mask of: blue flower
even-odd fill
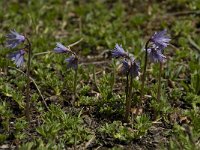
[[[157,46],[158,46],[162,49],[167,47],[169,45],[169,41],[172,40],[166,35],[167,33],[167,31],[165,30],[159,32],[155,32],[153,36],[152,36],[150,40]]]
[[[134,58],[135,57],[131,57],[129,60],[125,59],[122,61],[122,65],[121,70],[122,73],[127,74],[127,73],[131,75],[131,77],[135,78],[135,77],[139,76],[139,70],[140,68],[139,63],[136,62]]]
[[[68,48],[61,44],[62,43],[57,42],[56,44],[56,48],[54,48],[54,52],[59,53],[67,53],[71,52]]]
[[[24,62],[24,56],[25,52],[22,48],[22,50],[17,51],[14,53],[10,54],[10,56],[9,56],[12,61],[14,61],[14,62],[18,68],[19,67],[22,66]]]
[[[136,62],[134,58],[131,58],[131,60],[130,71],[129,71],[131,76],[135,78],[135,77],[139,76],[139,73],[140,67],[139,63]]]
[[[156,63],[159,62],[163,63],[166,57],[162,54],[162,50],[164,50],[159,47],[155,45],[153,45],[153,46],[147,49],[148,54],[150,62]]]
[[[125,58],[122,62],[121,73],[126,74],[129,72],[129,67],[130,67],[126,59]]]
[[[112,52],[112,57],[117,57],[115,58],[122,57],[128,57],[128,53],[125,52],[121,45],[116,44],[116,45]]]
[[[20,44],[21,43],[25,41],[25,37],[22,35],[21,35],[14,30],[10,30],[10,33],[6,35],[7,40],[6,45],[8,48],[14,48]]]
[[[73,55],[68,58],[64,60],[68,63],[67,66],[68,69],[71,68],[75,70],[79,69],[78,68],[78,58],[75,56]]]

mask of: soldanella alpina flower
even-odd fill
[[[26,102],[25,109],[25,113],[26,117],[30,124],[31,115],[30,117],[30,113],[31,111],[30,108],[30,98],[31,92],[30,94],[31,88],[30,90],[31,77],[30,79],[31,73],[31,61],[33,57],[32,56],[32,45],[28,37],[26,37],[18,33],[14,30],[10,30],[10,33],[6,35],[7,40],[6,41],[6,47],[7,47],[12,49],[16,47],[20,44],[24,47],[23,48],[19,48],[10,54],[8,55],[8,59],[9,58],[15,63],[17,67],[21,67],[24,63],[24,56],[26,52],[28,54],[27,61],[27,65],[25,66],[26,70],[26,73],[25,73],[19,69],[16,69],[19,71],[25,74],[26,74],[26,90],[25,95],[26,93],[26,97],[25,104]],[[43,101],[45,105],[47,108],[48,110],[48,106],[47,106],[45,101]]]
[[[121,73],[122,72],[124,74],[128,74],[132,77],[134,78],[138,76],[139,76],[139,72],[140,68],[139,63],[136,62],[133,57],[129,60],[125,59],[122,61]]]
[[[10,30],[10,33],[6,35],[7,40],[6,43],[6,47],[10,48],[14,48],[20,44],[21,43],[25,41],[25,37],[22,35],[21,35],[14,30]]]
[[[18,68],[19,67],[22,66],[24,63],[24,58],[25,50],[22,49],[22,50],[17,51],[11,54],[9,55],[11,56],[9,56],[12,61],[14,61],[14,62]]]
[[[54,48],[54,52],[59,53],[67,53],[71,52],[71,50],[60,43],[58,41],[56,44],[56,48]]]
[[[142,84],[141,94],[141,98],[143,98],[144,84],[145,79],[146,75],[147,58],[149,58],[150,62],[156,63],[159,62],[159,68],[158,85],[157,100],[160,101],[161,95],[161,79],[162,69],[162,65],[165,60],[166,57],[163,55],[164,51],[164,49],[168,46],[171,39],[169,37],[166,30],[162,30],[164,31],[157,32],[156,31],[152,37],[148,40],[145,46],[146,53],[145,54],[145,62],[143,75]]]
[[[79,44],[80,39],[79,41],[66,47],[60,43],[57,42],[56,47],[55,49],[54,47],[54,52],[59,53],[66,54],[70,54],[71,56],[66,59],[65,60],[66,64],[67,62],[67,69],[71,69],[70,68],[74,70],[74,77],[73,92],[73,98],[72,96],[73,102],[75,102],[77,94],[77,83],[78,77],[77,79],[78,75],[78,57],[75,52],[71,51],[70,47],[72,47],[72,46],[77,44],[78,42]]]
[[[112,52],[112,57],[118,58],[121,57],[128,57],[128,53],[124,51],[124,50],[121,45],[116,44],[116,45]]]
[[[115,58],[123,58],[122,63],[121,69],[121,73],[125,74],[126,76],[126,86],[125,90],[126,96],[125,116],[125,121],[129,122],[129,116],[131,108],[131,104],[133,91],[133,79],[139,76],[139,70],[140,68],[138,62],[137,64],[133,55],[125,51],[122,47],[117,44],[116,45],[112,52],[112,56]]]
[[[73,55],[68,58],[64,60],[68,63],[67,66],[68,69],[71,68],[75,70],[79,69],[78,68],[78,58],[75,56]]]
[[[150,41],[154,43],[155,45],[160,47],[161,49],[165,48],[169,45],[169,41],[172,40],[168,37],[170,36],[167,36],[167,30],[162,30],[164,31],[156,32],[154,34],[150,39]]]
[[[125,59],[123,60],[122,60],[121,73],[126,74],[128,74],[130,66],[129,65],[128,61]]]
[[[131,58],[131,60],[130,64],[131,62],[130,67],[130,73],[131,77],[133,77],[134,78],[139,76],[139,72],[140,68],[139,63],[136,62],[134,58]]]
[[[149,60],[150,62],[155,63],[159,63],[157,62],[163,63],[164,62],[166,58],[162,53],[163,50],[159,47],[155,45],[153,45],[153,46],[147,49]]]

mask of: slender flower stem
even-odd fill
[[[131,109],[132,94],[133,90],[133,76],[130,75],[130,83],[128,91],[128,98],[126,104],[126,111],[125,118],[126,122],[129,122],[129,117]]]
[[[127,73],[126,76],[126,86],[125,90],[126,96],[126,103],[125,116],[125,121],[128,122],[129,118],[128,120],[129,116],[128,106],[129,108],[128,103],[129,105],[129,73]]]
[[[129,94],[129,74],[127,72],[126,77],[126,86],[125,90],[126,96],[126,109],[127,107],[128,100]],[[126,113],[125,116],[127,115]],[[128,117],[124,117],[126,118]],[[126,120],[127,120],[128,119],[126,119]]]
[[[129,117],[131,109],[132,94],[133,90],[133,78],[134,78],[132,74],[131,75],[129,71],[128,73],[130,76],[130,84],[128,80],[127,82],[128,88],[127,89],[128,93],[128,97],[126,102],[126,106],[125,121],[128,122],[129,122]],[[130,66],[131,64],[130,68],[132,68],[133,64],[131,61],[131,63]]]
[[[130,114],[131,104],[133,92],[133,76],[130,76],[130,81],[129,94],[129,112]]]
[[[27,73],[27,78],[26,93],[26,103],[25,114],[28,121],[30,121],[30,110],[31,112],[30,107],[30,75],[31,61],[31,57],[32,51],[31,44],[28,38],[26,38],[26,39],[28,43],[28,48],[27,46],[28,50],[28,59],[27,66],[27,70],[26,75]]]
[[[75,103],[77,91],[77,77],[78,73],[78,69],[79,68],[75,69],[74,80],[73,91],[74,97],[73,98]]]
[[[162,62],[160,62],[159,67],[160,65],[159,70],[158,83],[157,96],[157,101],[159,102],[160,101],[161,93],[161,81],[162,67]]]
[[[147,52],[148,48],[148,45],[150,41],[150,39],[146,42],[145,47],[145,61],[143,71],[142,79],[141,92],[141,98],[140,96],[141,100],[143,99],[144,91],[144,86],[146,78],[146,71],[148,59],[148,50]]]
[[[111,91],[113,91],[115,83],[116,77],[116,66],[114,61],[113,66],[113,72],[111,84]]]

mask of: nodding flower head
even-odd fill
[[[125,74],[130,74],[130,76],[135,78],[135,77],[139,76],[139,68],[140,70],[139,62],[138,64],[132,56],[130,59],[124,59],[122,62],[121,72]]]
[[[59,53],[67,53],[71,52],[71,50],[60,43],[58,41],[56,44],[56,48],[54,48],[54,52]]]
[[[116,45],[112,52],[112,57],[118,58],[121,57],[126,57],[124,58],[128,57],[128,53],[125,52],[121,45],[116,44]]]
[[[157,63],[158,62],[163,63],[164,62],[166,58],[162,53],[163,48],[162,50],[159,46],[153,45],[153,46],[147,49],[148,54],[150,62]]]
[[[71,68],[75,70],[79,69],[78,68],[78,58],[75,56],[73,55],[68,58],[64,60],[68,63],[67,66],[68,69]]]
[[[129,67],[130,67],[128,62],[125,58],[122,62],[121,73],[126,74],[129,72]]]
[[[140,75],[139,74],[140,67],[139,63],[136,62],[134,58],[131,58],[130,72],[130,75],[134,78]]]
[[[13,62],[14,60],[14,62],[18,68],[19,67],[22,66],[24,62],[24,58],[25,50],[21,49],[23,50],[16,51],[16,52],[9,55],[9,57]]]
[[[6,35],[7,40],[6,45],[8,48],[14,48],[20,44],[21,43],[25,41],[25,37],[22,35],[21,35],[14,30],[10,30],[10,33]]]
[[[169,41],[172,39],[168,38],[170,37],[166,35],[167,33],[167,31],[165,30],[159,32],[155,32],[153,36],[151,37],[150,41],[151,41],[156,45],[162,48],[166,48],[169,44]]]

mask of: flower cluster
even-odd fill
[[[122,63],[121,72],[127,75],[130,75],[131,77],[135,77],[139,76],[139,72],[140,66],[139,68],[139,63],[136,62],[134,57],[130,54],[123,49],[121,45],[116,44],[116,45],[112,52],[112,57],[117,58],[123,58]]]
[[[68,48],[60,43],[57,42],[55,49],[54,47],[54,52],[57,53],[61,53],[72,54],[69,58],[65,59],[65,62],[69,63],[67,65],[68,70],[70,68],[71,68],[75,70],[79,69],[78,68],[78,58],[75,53],[70,50],[70,48]]]
[[[26,41],[24,40],[26,39],[25,36],[21,35],[14,30],[11,30],[9,34],[6,35],[7,40],[6,43],[6,47],[13,49],[17,47],[20,44]],[[26,52],[24,48],[21,49],[9,55],[9,57],[16,65],[18,67],[22,66],[24,62],[24,55]]]
[[[150,39],[148,43],[151,42],[150,46],[147,48],[147,52],[149,57],[149,60],[154,63],[159,62],[161,63],[164,62],[165,58],[166,58],[163,54],[164,47],[165,49],[169,44],[170,39],[171,40],[167,35],[167,31],[165,30],[159,32],[155,32],[153,36]]]

